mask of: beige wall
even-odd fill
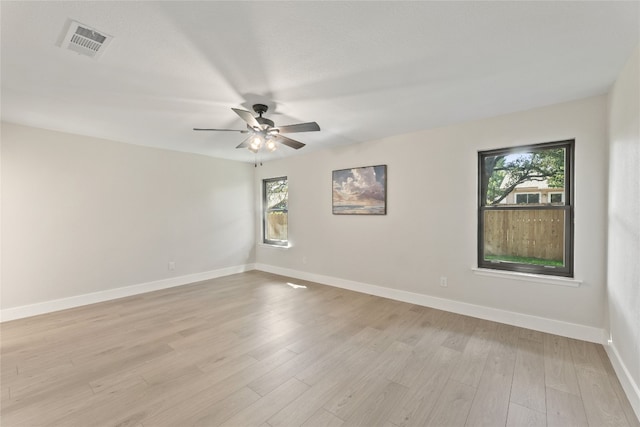
[[[602,96],[459,125],[316,152],[267,163],[257,170],[256,189],[263,178],[287,175],[289,179],[289,235],[292,248],[280,249],[259,245],[256,251],[257,264],[328,276],[398,290],[597,328],[603,328],[605,298],[607,163],[606,97]],[[575,277],[584,281],[578,288],[478,275],[471,270],[476,264],[477,230],[477,150],[562,140],[576,138],[575,197]],[[388,164],[388,214],[384,216],[338,216],[331,213],[331,170],[377,164]],[[448,288],[439,287],[440,275],[448,278]]]
[[[627,382],[627,392],[640,418],[640,172],[640,49],[637,48],[618,78],[610,93],[609,100],[609,127],[610,153],[609,157],[608,240],[608,272],[607,276],[608,292],[609,325],[612,341],[612,346],[632,381],[635,385],[630,387]],[[619,376],[624,377],[625,373],[618,372]],[[631,393],[630,388],[635,388],[635,393]]]
[[[3,123],[1,131],[2,223],[2,309],[65,298],[250,263],[254,261],[254,165],[164,150],[147,148],[87,137]],[[168,270],[169,261],[175,262],[175,271]]]

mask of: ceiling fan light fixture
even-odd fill
[[[255,135],[249,147],[256,151],[258,151],[261,147],[263,142],[261,136],[259,135]]]
[[[274,140],[270,139],[269,139],[266,144],[266,147],[268,151],[272,152],[276,150],[277,148],[277,146]]]

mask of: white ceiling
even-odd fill
[[[250,151],[234,149],[245,137],[238,133],[193,132],[192,127],[243,128],[244,124],[230,107],[249,109],[259,101],[270,106],[267,116],[280,125],[317,120],[323,131],[288,135],[308,144],[301,151],[365,141],[606,93],[639,40],[640,2],[172,2],[16,2],[1,1],[1,119],[11,122],[137,144],[245,161],[255,160]],[[101,58],[95,60],[57,47],[69,18],[115,37]],[[284,146],[264,159],[297,153]]]

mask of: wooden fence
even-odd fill
[[[288,240],[287,229],[288,231],[288,217],[287,213],[279,212],[270,212],[267,216],[265,235],[267,239],[272,240],[277,240],[284,241]]]
[[[564,237],[564,210],[492,210],[485,211],[484,222],[484,239],[485,255],[492,256],[511,256],[526,257],[563,261]]]

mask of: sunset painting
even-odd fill
[[[333,214],[349,214],[382,215],[386,215],[386,165],[380,165],[332,171],[332,176],[333,198]]]

